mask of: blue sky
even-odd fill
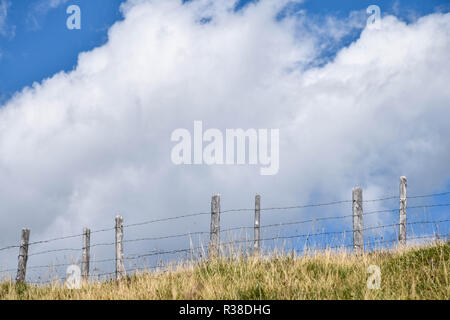
[[[111,25],[122,17],[119,8],[121,0],[87,0],[75,1],[71,0],[54,8],[40,9],[39,4],[44,1],[14,1],[8,9],[7,24],[15,29],[14,35],[0,37],[0,48],[2,55],[0,62],[0,102],[11,96],[14,92],[52,75],[62,70],[67,71],[75,67],[79,53],[101,45],[107,41],[107,31]],[[82,30],[67,30],[66,25],[67,16],[66,9],[71,4],[78,4],[82,11]]]
[[[124,0],[61,0],[61,4],[54,8],[45,5],[52,0],[36,0],[32,1],[13,1],[8,8],[6,23],[7,34],[0,37],[0,104],[5,102],[15,92],[36,81],[40,81],[62,70],[67,71],[71,70],[76,66],[79,53],[103,45],[107,40],[107,31],[110,26],[122,18],[119,7]],[[344,18],[348,16],[351,11],[363,10],[373,3],[381,8],[382,15],[394,14],[406,21],[437,11],[448,12],[450,7],[450,2],[446,0],[380,0],[376,1],[370,0],[356,1],[344,0],[340,1],[328,0],[307,0],[303,3],[295,5],[299,10],[303,9],[319,18],[328,15]],[[67,30],[66,25],[66,8],[72,4],[79,5],[82,11],[82,30]],[[341,47],[347,45],[359,36],[359,32],[354,32],[325,54],[331,56]],[[237,11],[254,0],[240,0],[236,5]]]

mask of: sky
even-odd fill
[[[54,0],[20,1],[0,0],[0,199],[0,241],[0,247],[17,243],[20,229],[27,225],[32,231],[32,239],[43,239],[78,233],[86,226],[96,229],[113,225],[115,214],[121,214],[130,223],[210,210],[210,196],[220,192],[223,209],[253,207],[255,193],[261,194],[263,207],[276,207],[350,199],[353,186],[363,186],[365,200],[398,195],[399,176],[408,176],[408,192],[415,195],[449,191],[450,130],[448,126],[450,95],[448,88],[450,69],[450,6],[448,1],[246,1],[104,0]],[[258,167],[247,165],[175,165],[171,160],[171,133],[180,127],[192,131],[195,120],[202,120],[205,128],[229,129],[238,128],[280,129],[280,167],[276,176],[260,176]],[[347,205],[288,211],[263,215],[263,222],[269,224],[317,217],[349,214],[352,209]],[[179,223],[174,221],[138,228],[128,238],[209,229],[208,216]],[[252,226],[252,211],[222,216],[223,227]],[[447,208],[410,209],[411,216],[420,221],[421,213],[436,220],[448,217]],[[68,30],[66,8],[74,4],[81,8],[81,30]],[[366,7],[374,4],[381,8],[380,29],[368,29]],[[372,226],[395,223],[396,215],[369,215],[365,223]],[[312,226],[317,230],[351,230],[351,220]],[[398,208],[398,201],[367,203],[367,211]],[[449,196],[412,200],[411,205],[450,202]],[[0,259],[0,269],[10,269],[15,252],[6,252]],[[310,225],[275,231],[287,235],[312,231]],[[38,264],[72,258],[42,255],[32,261]],[[159,249],[187,246],[175,241],[153,244]],[[129,252],[147,250],[146,244],[130,244]],[[98,234],[94,241],[111,241],[112,234]],[[395,237],[393,229],[372,236]],[[76,246],[79,239],[53,247]],[[97,253],[101,257],[111,256],[109,248]],[[302,247],[305,243],[295,243],[294,248]]]
[[[107,32],[110,26],[123,18],[119,7],[125,0],[42,0],[20,1],[2,0],[0,8],[0,55],[0,103],[4,102],[16,92],[36,81],[40,81],[62,70],[67,72],[76,68],[78,54],[102,45],[107,41]],[[393,14],[405,21],[411,22],[418,17],[438,11],[443,12],[448,12],[450,5],[449,1],[435,0],[426,1],[418,0],[401,1],[381,0],[375,3],[382,8],[382,15]],[[359,11],[363,10],[376,2],[370,0],[358,1],[348,1],[309,0],[290,6],[299,10],[303,10],[318,20],[331,16],[343,19],[347,18],[352,11]],[[68,30],[65,26],[68,15],[65,10],[72,4],[79,5],[82,10],[82,21],[83,25],[81,30]],[[339,48],[352,42],[357,38],[361,30],[359,28],[348,35],[341,41],[324,53],[328,56],[333,56]],[[236,11],[255,1],[242,0],[235,4]]]

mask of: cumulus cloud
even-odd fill
[[[289,15],[280,20],[275,18],[285,3],[278,1],[261,1],[237,12],[231,10],[235,2],[193,1],[183,5],[178,1],[129,0],[122,8],[125,18],[109,29],[109,41],[101,47],[80,54],[77,68],[69,73],[61,72],[18,93],[0,109],[0,212],[1,222],[0,243],[10,243],[24,225],[30,227],[34,238],[79,232],[83,226],[112,226],[114,215],[120,213],[129,222],[174,216],[195,211],[208,211],[210,195],[221,193],[223,208],[252,207],[254,193],[262,194],[263,206],[295,204],[311,201],[350,198],[352,186],[363,185],[367,199],[397,192],[399,175],[408,175],[411,187],[418,192],[442,187],[449,181],[450,131],[448,124],[450,96],[450,64],[448,58],[450,47],[450,14],[432,14],[407,25],[392,16],[383,17],[381,30],[364,29],[357,41],[339,51],[333,60],[320,67],[310,67],[323,52],[313,28],[306,28],[301,15]],[[179,127],[193,130],[193,120],[202,120],[206,128],[280,128],[280,170],[276,176],[259,176],[259,166],[175,166],[171,161],[171,132]],[[160,235],[181,230],[208,229],[208,218],[204,217],[192,222],[146,226],[146,234]],[[237,214],[222,218],[225,224],[251,224],[251,215]],[[266,215],[265,222],[280,221],[282,215]],[[298,212],[296,218],[317,215],[317,211]],[[382,218],[371,217],[375,223]]]

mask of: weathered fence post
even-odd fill
[[[28,255],[29,238],[30,234],[30,230],[28,229],[22,229],[20,247],[19,251],[18,264],[18,268],[16,278],[16,283],[18,283],[25,282],[26,274],[26,270]]]
[[[83,238],[82,259],[81,266],[82,280],[86,283],[89,279],[90,259],[90,233],[91,233],[90,229],[84,227],[83,232]]]
[[[403,177],[400,177],[400,183],[399,192],[400,200],[399,221],[399,244],[402,245],[406,245],[406,231],[407,209],[407,179],[405,176],[401,176]]]
[[[115,219],[115,234],[116,256],[116,269],[115,273],[116,275],[116,279],[120,279],[126,275],[124,266],[123,255],[123,217],[118,215]]]
[[[354,187],[352,194],[352,200],[353,206],[352,204],[353,218],[353,243],[354,251],[360,253],[364,251],[363,223],[363,191],[361,187]]]
[[[254,226],[254,251],[258,253],[259,253],[260,249],[260,195],[256,195],[255,198],[255,207]]]
[[[220,195],[213,195],[211,202],[211,216],[210,235],[210,239],[209,254],[210,258],[214,258],[214,257],[218,256],[220,248]]]

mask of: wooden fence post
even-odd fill
[[[124,266],[123,255],[123,217],[118,215],[115,219],[115,234],[116,256],[116,269],[115,273],[116,275],[116,279],[120,279],[126,275]]]
[[[209,254],[210,258],[214,258],[214,257],[218,256],[220,248],[220,195],[213,195],[211,202],[211,216],[210,235],[210,239]]]
[[[402,245],[406,245],[406,231],[407,209],[407,179],[405,176],[401,176],[403,177],[400,177],[400,183],[399,192],[400,200],[399,221],[399,244]]]
[[[256,195],[255,198],[255,207],[254,226],[254,251],[258,253],[260,252],[260,199],[260,195]]]
[[[22,229],[20,247],[19,251],[18,264],[18,268],[16,278],[16,283],[20,283],[25,282],[26,274],[26,269],[28,257],[28,250],[29,242],[30,230],[28,229]]]
[[[89,279],[90,259],[90,236],[91,232],[89,228],[84,228],[83,231],[83,238],[82,259],[81,266],[82,280],[86,283]]]
[[[353,218],[353,246],[355,252],[360,253],[364,251],[363,223],[363,191],[361,187],[354,187],[352,194],[352,200],[353,206],[352,204]]]

